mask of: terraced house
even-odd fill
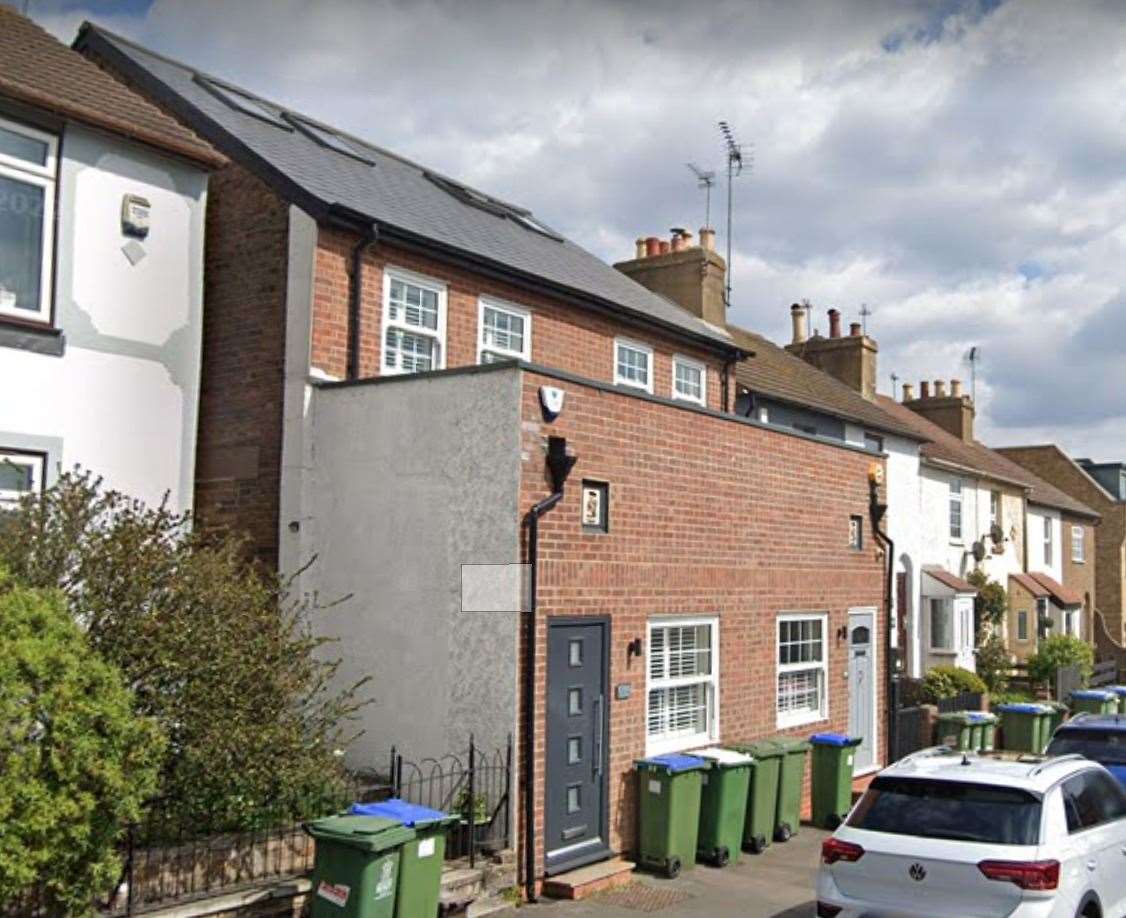
[[[633,759],[643,755],[787,731],[848,730],[853,714],[872,726],[872,761],[880,762],[884,653],[872,654],[864,690],[852,695],[846,673],[850,639],[883,647],[885,564],[871,525],[869,475],[885,461],[878,444],[831,438],[737,414],[739,361],[754,360],[755,339],[730,333],[722,314],[697,314],[595,258],[523,209],[95,27],[85,26],[76,46],[227,154],[231,162],[213,177],[208,212],[203,378],[196,502],[203,519],[234,524],[251,533],[260,557],[291,573],[315,557],[299,587],[327,598],[351,595],[323,625],[343,659],[341,679],[373,675],[375,702],[363,712],[365,732],[349,752],[354,766],[379,765],[392,742],[418,757],[461,749],[472,732],[481,746],[517,736],[517,831],[529,890],[547,875],[633,848],[636,816]],[[706,229],[695,246],[683,234],[662,243],[724,270]]]

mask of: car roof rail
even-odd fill
[[[895,767],[919,760],[951,754],[956,750],[946,744],[922,749],[908,755],[894,763]]]
[[[1071,753],[1048,758],[1030,770],[1029,776],[1034,776],[1039,774],[1048,768],[1059,764],[1063,764],[1080,761],[1089,761],[1085,756],[1075,753]]]

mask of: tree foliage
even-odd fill
[[[1078,666],[1084,685],[1088,681],[1093,671],[1094,657],[1094,649],[1090,644],[1072,635],[1056,635],[1040,641],[1038,651],[1028,659],[1028,670],[1030,678],[1034,681],[1052,683],[1059,668],[1069,666]]]
[[[922,693],[927,702],[934,703],[941,699],[953,697],[961,693],[983,693],[987,691],[985,683],[971,671],[955,666],[937,666],[928,671],[923,680]]]
[[[977,619],[981,624],[982,631],[1005,623],[1008,610],[1008,600],[1006,590],[999,582],[989,579],[988,574],[980,569],[976,569],[967,576],[967,581],[977,588],[978,594],[975,598],[975,611]],[[978,638],[983,641],[986,635],[981,633]]]
[[[326,777],[339,771],[338,749],[347,743],[346,725],[358,706],[361,682],[342,690],[333,686],[338,664],[310,628],[311,616],[326,611],[290,594],[289,584],[246,561],[245,544],[231,535],[192,531],[187,518],[161,507],[151,508],[107,488],[87,472],[67,473],[40,497],[25,503],[0,532],[0,560],[29,585],[59,589],[94,649],[124,673],[139,712],[156,718],[169,741],[161,772],[161,791],[188,820],[206,813],[213,828],[252,827],[283,801],[296,800],[325,787]]]
[[[1003,639],[996,634],[988,634],[980,643],[975,651],[976,669],[991,695],[1003,692],[1008,688],[1009,676],[1012,665],[1012,659]]]
[[[0,903],[16,901],[30,886],[41,885],[50,914],[82,915],[89,912],[96,896],[104,896],[115,885],[121,868],[114,847],[124,826],[139,816],[143,802],[155,791],[165,742],[154,720],[135,714],[132,699],[119,672],[95,653],[69,613],[62,593],[54,590],[34,590],[18,584],[0,566],[0,764]]]

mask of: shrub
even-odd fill
[[[62,593],[17,585],[0,566],[0,721],[5,727],[0,733],[0,903],[16,901],[21,893],[38,883],[43,890],[48,914],[82,915],[90,912],[96,896],[105,897],[115,885],[121,868],[114,847],[124,826],[139,816],[143,802],[155,792],[164,741],[154,721],[134,714],[132,697],[118,671],[97,656],[69,614]]]
[[[1051,683],[1055,678],[1056,672],[1059,668],[1067,666],[1078,666],[1083,684],[1087,683],[1093,671],[1094,651],[1090,644],[1074,636],[1068,635],[1055,635],[1040,642],[1037,652],[1028,659],[1028,670],[1030,678],[1035,681]]]
[[[1002,692],[1007,688],[1012,660],[1003,640],[998,635],[988,635],[975,651],[976,669],[991,695]]]
[[[935,703],[940,699],[952,697],[964,692],[984,693],[988,690],[982,679],[968,670],[953,666],[937,666],[927,672],[924,678],[922,689],[923,697],[930,703]]]
[[[121,670],[134,691],[136,710],[155,717],[170,740],[162,766],[160,792],[169,799],[168,815],[216,829],[255,827],[324,794],[326,780],[340,772],[338,749],[346,744],[345,726],[357,706],[358,684],[342,690],[333,687],[337,666],[310,628],[310,617],[321,610],[292,597],[285,582],[246,561],[245,543],[229,535],[194,532],[186,518],[159,507],[154,509],[101,486],[89,473],[73,472],[10,517],[0,535],[0,560],[31,585],[60,588],[74,618],[86,628],[91,646]]]
[[[1008,600],[1006,591],[1000,583],[990,579],[984,571],[976,569],[967,576],[966,580],[979,590],[975,600],[975,615],[983,632],[989,627],[994,627],[1004,623],[1008,609]]]
[[[990,696],[990,704],[991,708],[995,708],[1002,704],[1035,702],[1034,697],[1026,693],[1018,691],[1003,691]]]

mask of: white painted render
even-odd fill
[[[14,346],[0,348],[0,447],[38,448],[47,453],[47,482],[54,481],[60,469],[81,465],[104,477],[106,484],[155,505],[167,494],[173,510],[191,509],[193,487],[201,350],[203,243],[207,177],[201,169],[108,135],[70,125],[61,142],[55,256],[54,323],[65,337],[65,351],[60,357]],[[151,203],[151,228],[147,239],[137,241],[145,255],[134,265],[122,250],[130,240],[121,230],[122,197],[127,194],[141,195]]]
[[[1063,530],[1059,511],[1035,505],[1029,505],[1027,513],[1028,521],[1028,570],[1032,572],[1043,572],[1062,584],[1063,576],[1063,553],[1071,551],[1070,532],[1065,546],[1063,539]],[[1051,527],[1051,559],[1046,557],[1045,535],[1046,527]]]

